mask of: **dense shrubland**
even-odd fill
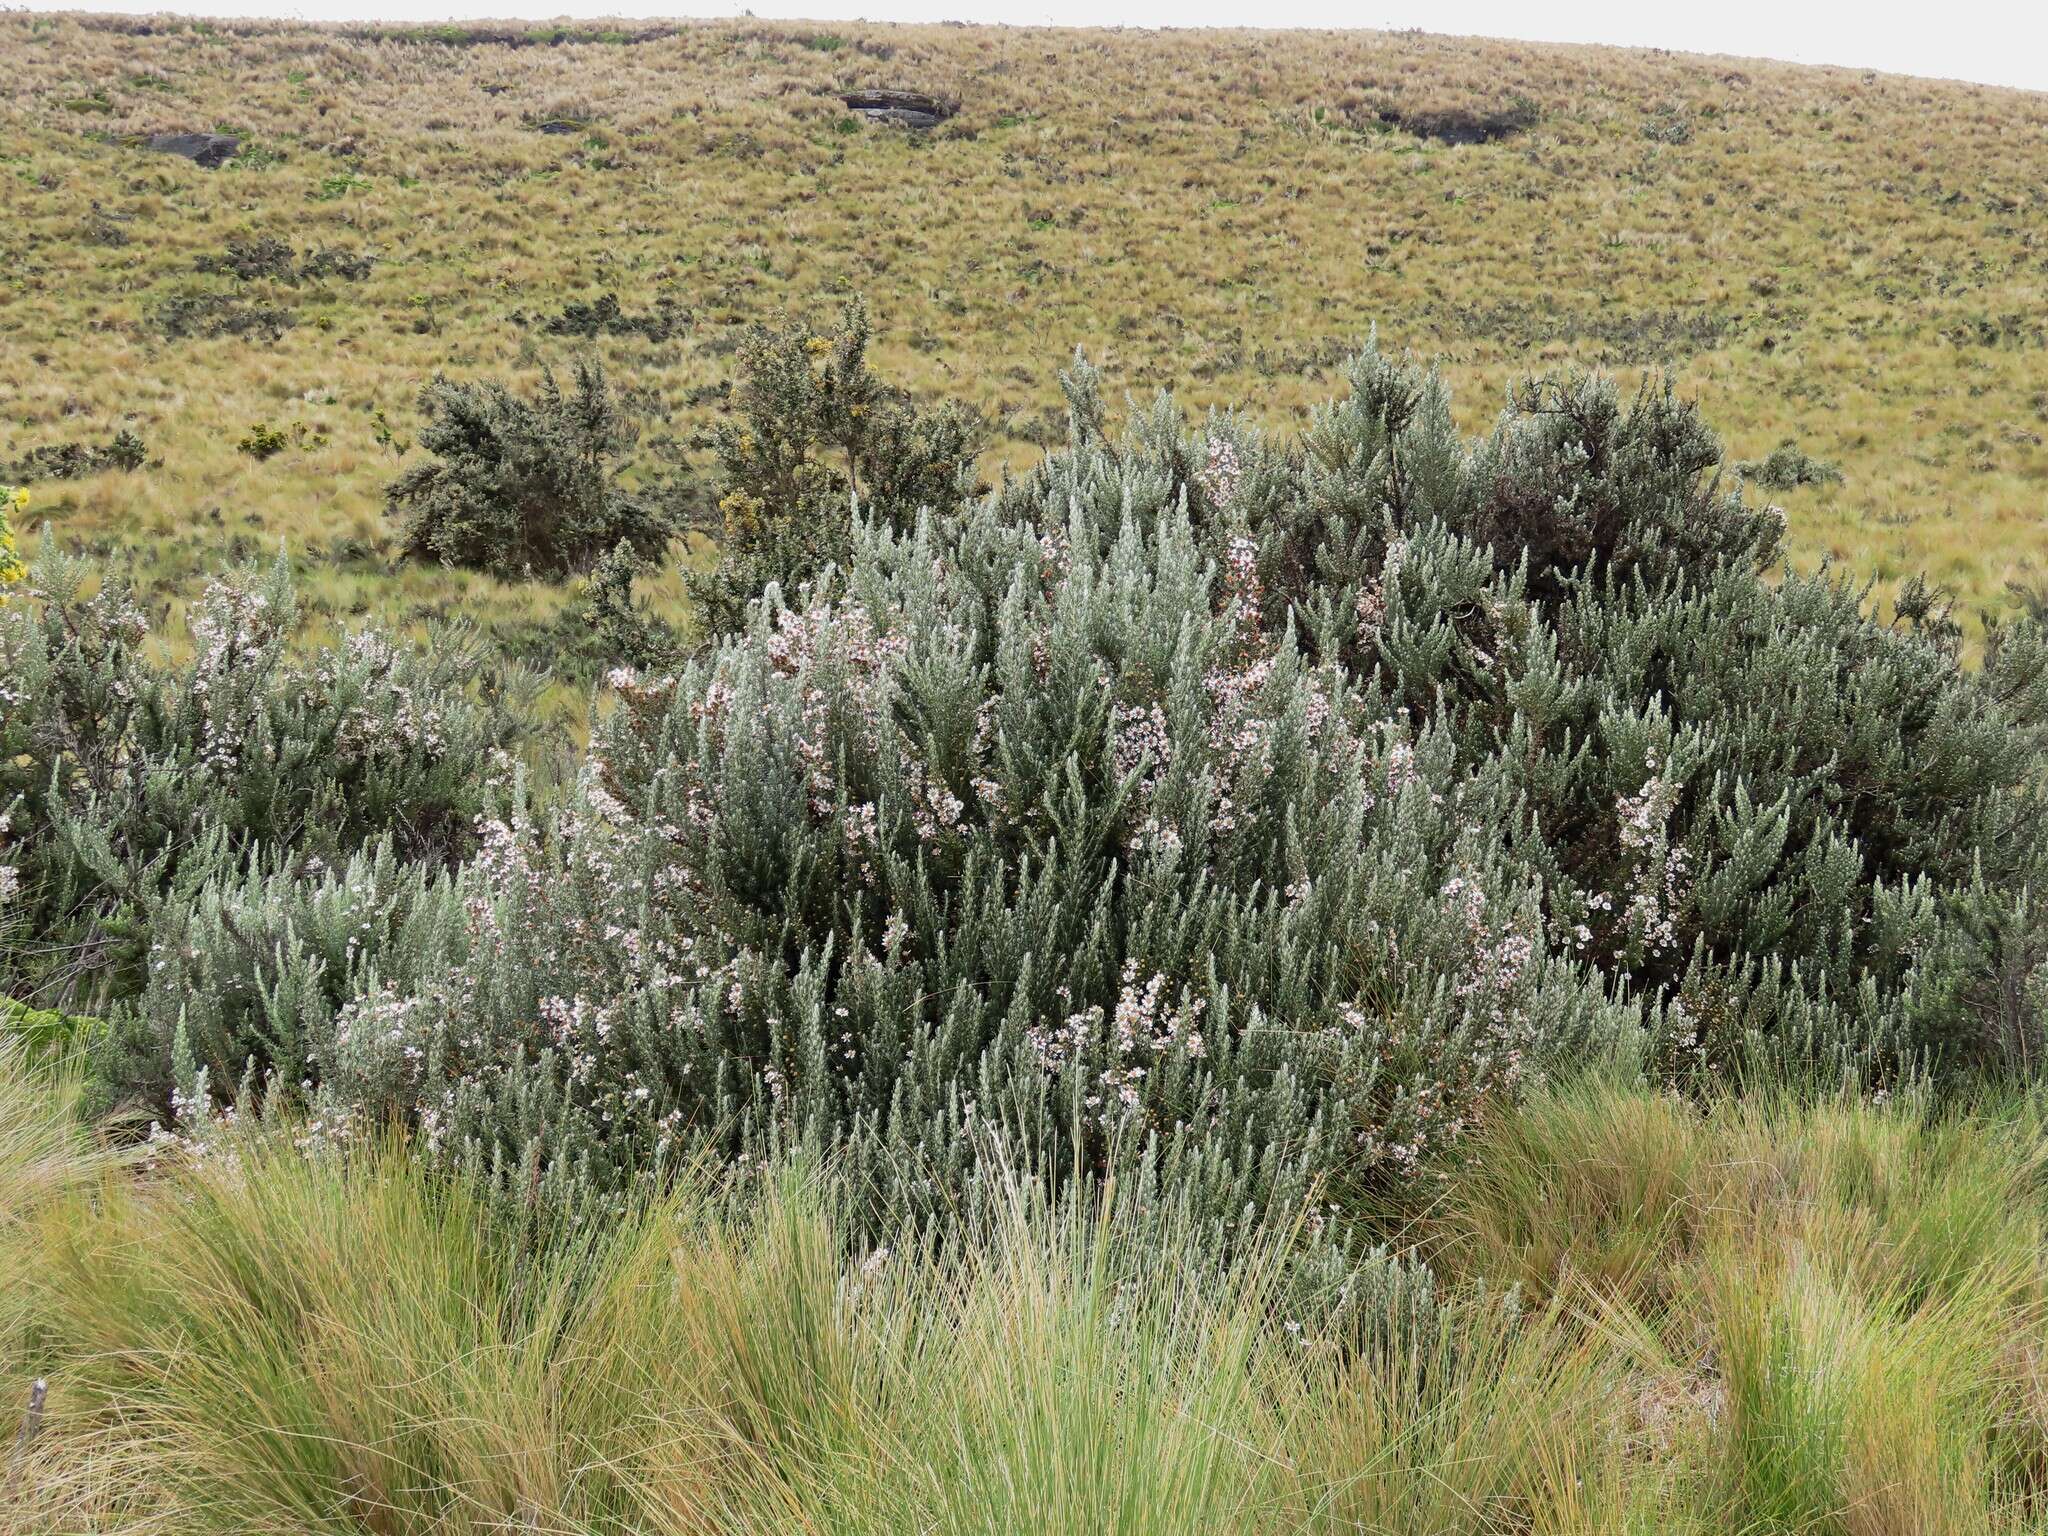
[[[661,526],[597,458],[617,436],[596,375],[542,404],[442,384],[439,455],[393,488],[425,542],[543,570],[609,547],[613,637],[648,669],[614,672],[573,784],[529,785],[510,752],[513,685],[446,643],[417,649],[367,633],[298,660],[284,578],[229,580],[199,607],[192,660],[171,669],[142,659],[140,614],[61,560],[0,621],[14,679],[1,753],[28,933],[10,965],[43,1002],[102,1011],[100,1089],[194,1138],[224,1106],[306,1111],[332,1139],[397,1127],[537,1218],[664,1177],[691,1157],[830,1156],[878,1229],[935,1219],[1000,1165],[1060,1184],[1114,1175],[1217,1237],[1304,1215],[1348,1249],[1354,1220],[1435,1168],[1491,1107],[1550,1073],[1619,1051],[1690,1091],[1767,1067],[1874,1086],[2029,1063],[2043,1022],[2037,794],[2048,672],[2038,625],[2001,629],[1972,669],[1941,606],[1918,595],[1881,623],[1853,584],[1773,570],[1783,518],[1722,479],[1714,437],[1671,388],[1576,377],[1530,381],[1483,440],[1460,441],[1439,380],[1370,346],[1347,367],[1348,389],[1289,440],[1225,415],[1190,424],[1163,398],[1114,427],[1085,361],[1065,373],[1070,441],[1033,470],[970,498],[966,421],[896,399],[866,370],[857,308],[829,341],[797,327],[752,339],[721,451],[729,533],[710,639],[695,651],[632,625],[633,531]],[[573,511],[522,523],[529,479]]]
[[[633,598],[692,494],[628,492],[611,472],[628,436],[593,369],[573,397],[440,384],[432,456],[393,487],[426,552],[535,575],[583,570],[592,644],[614,655],[580,763],[544,766],[528,724],[542,682],[465,635],[304,634],[285,561],[217,580],[167,647],[118,571],[44,549],[27,570],[0,524],[0,1155],[0,1351],[64,1384],[51,1437],[24,1457],[33,1509],[128,1529],[152,1510],[222,1529],[334,1520],[684,1528],[1579,1531],[1763,1528],[2013,1529],[2041,1496],[2044,1430],[2031,1351],[2043,1290],[2031,1075],[2048,1019],[2048,934],[2036,914],[2048,642],[2037,618],[1993,628],[1976,666],[1937,596],[1910,584],[1883,621],[1857,584],[1777,569],[1782,513],[1749,503],[1696,410],[1667,386],[1570,375],[1520,385],[1486,437],[1461,440],[1438,377],[1369,345],[1296,437],[1157,401],[1114,424],[1084,359],[1066,370],[1067,443],[991,490],[972,486],[969,418],[898,397],[867,370],[859,309],[827,340],[796,326],[751,337],[719,447],[724,538],[695,643]],[[207,1432],[254,1416],[302,1432],[277,1441]],[[117,1112],[108,1143],[80,1139],[79,1107]],[[175,1177],[108,1183],[123,1157]]]
[[[39,560],[28,591],[0,610],[0,802],[9,821],[6,856],[15,884],[8,914],[22,936],[8,956],[6,993],[45,1004],[92,1006],[130,996],[149,972],[149,950],[221,876],[252,861],[309,873],[350,858],[368,839],[388,837],[396,856],[431,866],[459,861],[472,847],[475,819],[488,803],[478,767],[512,737],[534,680],[486,656],[471,637],[451,631],[415,647],[368,628],[310,652],[292,649],[299,628],[290,575],[282,563],[218,580],[186,617],[191,650],[175,664],[151,655],[149,617],[118,575],[54,553]]]

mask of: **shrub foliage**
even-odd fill
[[[645,558],[655,558],[667,545],[676,521],[664,491],[630,488],[619,478],[636,435],[613,398],[600,363],[578,362],[572,386],[566,393],[545,368],[535,398],[521,398],[496,382],[461,383],[438,377],[421,392],[421,409],[428,419],[417,441],[434,458],[405,471],[387,490],[388,511],[402,523],[405,548],[410,556],[495,572],[504,577],[557,576],[586,569],[623,539]]]
[[[263,813],[260,851],[222,836],[155,912],[147,981],[120,1010],[110,1073],[174,1101],[189,1132],[228,1094],[312,1101],[324,1134],[351,1137],[393,1120],[529,1212],[648,1179],[707,1149],[747,1160],[802,1146],[837,1158],[880,1218],[934,1219],[997,1168],[1027,1167],[1053,1184],[1102,1178],[1185,1211],[1219,1237],[1270,1217],[1343,1232],[1350,1212],[1428,1171],[1496,1101],[1588,1050],[1636,1049],[1681,1088],[1771,1059],[1872,1084],[2036,1051],[2048,988],[2036,903],[2048,656],[2037,624],[2007,627],[1972,668],[1941,606],[1914,588],[1886,624],[1837,576],[1772,571],[1783,519],[1721,479],[1715,438],[1667,384],[1626,395],[1598,377],[1530,381],[1483,439],[1461,440],[1438,377],[1370,347],[1348,365],[1346,393],[1285,439],[1226,414],[1191,423],[1164,397],[1114,428],[1084,360],[1065,373],[1070,440],[1035,469],[974,500],[959,497],[962,444],[907,407],[874,439],[841,405],[867,394],[857,310],[835,343],[762,335],[723,458],[765,531],[844,493],[852,509],[833,541],[779,567],[764,542],[727,548],[734,630],[689,657],[667,642],[612,678],[574,790],[480,806],[437,779],[398,778],[304,859],[318,792]],[[476,855],[456,868],[420,854],[415,803],[483,810]],[[630,623],[630,544],[606,579],[620,625]],[[766,583],[748,604],[734,560]]]
[[[139,435],[125,427],[120,429],[103,445],[77,441],[37,446],[4,471],[26,483],[48,480],[69,480],[109,470],[134,471],[142,468],[148,460],[148,449]]]
[[[0,949],[0,991],[72,1007],[132,994],[146,976],[145,955],[186,920],[186,903],[263,851],[305,877],[381,836],[403,857],[436,866],[464,856],[484,800],[477,766],[511,736],[528,684],[489,661],[472,638],[450,632],[420,651],[368,629],[306,655],[292,651],[298,613],[287,568],[239,573],[210,587],[188,617],[191,655],[168,666],[150,658],[148,617],[118,578],[58,554],[40,558],[28,591],[0,608],[0,846],[22,939],[12,953]]]
[[[745,607],[773,581],[790,590],[851,556],[850,504],[871,520],[905,530],[922,511],[951,516],[975,489],[974,462],[986,434],[978,416],[955,404],[924,408],[877,377],[866,360],[872,329],[863,303],[848,304],[831,334],[820,333],[799,322],[753,328],[741,346],[731,419],[719,425],[715,439],[721,486],[717,519],[705,529],[718,539],[722,559],[714,571],[692,578],[692,591],[712,632],[728,633],[744,625]]]

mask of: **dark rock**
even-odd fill
[[[239,139],[231,135],[211,133],[171,133],[150,135],[143,143],[150,150],[172,154],[186,158],[207,169],[217,168],[234,155],[239,147]]]
[[[923,130],[937,126],[943,119],[936,115],[909,109],[889,108],[858,109],[861,115],[870,121],[893,123],[907,128]]]
[[[954,114],[957,105],[921,93],[889,89],[848,93],[842,98],[849,109],[872,121],[894,123],[911,129],[930,129]]]
[[[567,119],[558,119],[538,123],[537,131],[546,135],[572,135],[584,131],[586,124]]]

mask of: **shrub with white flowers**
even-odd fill
[[[92,588],[86,563],[54,553],[40,558],[22,595],[0,610],[0,808],[12,821],[6,861],[18,871],[15,901],[30,941],[0,956],[0,993],[93,1011],[136,990],[152,935],[180,925],[209,882],[237,879],[258,848],[302,873],[345,860],[368,841],[387,834],[400,855],[434,864],[462,858],[485,800],[475,769],[494,746],[511,738],[536,681],[489,662],[473,639],[451,632],[423,651],[366,630],[308,654],[293,650],[299,616],[287,567],[243,572],[209,585],[187,617],[190,653],[172,665],[154,660],[145,645],[151,622],[128,589],[109,571]]]
[[[1451,739],[1280,635],[1252,637],[1184,516],[1115,536],[1077,515],[1055,560],[1051,536],[982,508],[958,524],[860,531],[853,570],[788,607],[771,594],[750,631],[664,677],[621,675],[578,793],[566,807],[489,822],[462,889],[464,939],[440,975],[367,990],[335,1018],[322,1062],[325,1120],[358,1108],[403,1115],[432,1147],[491,1171],[515,1191],[559,1177],[616,1185],[709,1143],[738,1158],[805,1143],[839,1156],[895,1214],[936,1215],[991,1151],[1051,1174],[1156,1178],[1224,1224],[1421,1170],[1495,1097],[1558,1055],[1630,1027],[1579,958],[1543,944],[1542,891],[1495,830],[1516,815],[1495,774],[1458,775]]]
[[[1941,615],[1915,596],[1888,625],[1829,575],[1766,579],[1781,521],[1720,484],[1714,439],[1668,387],[1624,400],[1597,378],[1528,385],[1483,441],[1461,441],[1437,379],[1368,349],[1349,368],[1350,392],[1285,442],[1223,415],[1192,426],[1163,398],[1113,434],[1086,364],[1069,372],[1070,444],[956,515],[855,522],[844,563],[748,605],[742,630],[670,668],[614,674],[574,793],[485,815],[464,869],[426,881],[384,860],[306,875],[281,865],[223,875],[191,902],[164,985],[137,1007],[178,1071],[221,1089],[250,1075],[223,1052],[251,1032],[175,1003],[194,988],[263,997],[266,1037],[294,1042],[269,1088],[309,1100],[335,1136],[400,1120],[430,1156],[477,1173],[530,1211],[565,1209],[709,1150],[743,1163],[806,1146],[838,1158],[885,1218],[936,1219],[997,1163],[1063,1182],[1104,1178],[1199,1214],[1213,1231],[1348,1211],[1376,1187],[1426,1176],[1478,1115],[1553,1064],[1628,1042],[1681,1081],[1769,1055],[1874,1079],[2038,1046],[2040,777],[2048,659],[2037,627],[2002,630],[1973,669]],[[256,958],[203,962],[257,932]]]

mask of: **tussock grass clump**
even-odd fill
[[[1443,1270],[1517,1285],[1526,1296],[1575,1302],[1633,1356],[1659,1436],[1684,1436],[1696,1496],[1739,1528],[1934,1533],[2031,1529],[2043,1468],[2037,1363],[2047,1302],[2040,1104],[1994,1094],[1963,1107],[1912,1094],[1893,1104],[1770,1088],[1698,1106],[1597,1077],[1541,1094],[1479,1136],[1437,1219]]]
[[[790,1164],[727,1181],[695,1168],[666,1195],[538,1244],[393,1144],[306,1155],[286,1131],[222,1134],[199,1156],[168,1152],[147,1179],[115,1175],[56,1094],[0,1053],[0,1370],[51,1383],[41,1430],[18,1459],[11,1513],[34,1528],[142,1531],[632,1531],[1060,1532],[1600,1536],[1741,1529],[2021,1536],[2042,1493],[2041,1241],[2037,1106],[2006,1100],[1952,1111],[1789,1094],[1692,1110],[1680,1157],[1631,1132],[1604,1143],[1615,1189],[1681,1183],[1700,1213],[1683,1233],[1649,1201],[1632,1248],[1669,1257],[1653,1284],[1596,1279],[1588,1261],[1529,1290],[1477,1276],[1491,1195],[1451,1196],[1410,1230],[1443,1265],[1435,1287],[1388,1283],[1341,1312],[1303,1313],[1284,1243],[1224,1258],[1174,1215],[1121,1202],[1048,1203],[1034,1181],[1009,1179],[955,1212],[960,1243],[865,1239],[833,1172]],[[1491,1124],[1469,1169],[1527,1177],[1530,1148],[1619,1119],[1653,1125],[1670,1101],[1623,1078],[1563,1084]],[[1889,1262],[1915,1229],[1958,1259],[1943,1272]],[[1530,1207],[1568,1249],[1584,1196]],[[1629,1216],[1608,1205],[1587,1249],[1612,1251]],[[1954,1205],[1975,1178],[1988,1179],[1990,1223]],[[1750,1207],[1735,1192],[1765,1186],[1790,1199]]]
[[[1074,1530],[1196,1535],[1220,1529],[1347,1529],[1369,1508],[1418,1533],[1453,1505],[1439,1454],[1471,1449],[1445,1420],[1463,1383],[1501,1383],[1464,1406],[1465,1435],[1501,1427],[1510,1393],[1584,1391],[1598,1351],[1569,1364],[1555,1320],[1526,1333],[1498,1303],[1424,1316],[1390,1299],[1364,1317],[1381,1343],[1375,1369],[1347,1366],[1275,1313],[1277,1254],[1224,1268],[1173,1221],[1046,1208],[1023,1187],[960,1217],[974,1240],[946,1248],[851,1249],[832,1182],[790,1173],[723,1194],[699,1183],[600,1228],[530,1249],[458,1189],[433,1186],[398,1148],[339,1161],[226,1140],[150,1182],[109,1188],[97,1204],[42,1197],[25,1210],[39,1262],[6,1302],[11,1319],[35,1319],[35,1344],[10,1343],[8,1366],[32,1360],[54,1380],[45,1428],[25,1466],[29,1511],[126,1531],[171,1517],[182,1530],[499,1529],[507,1519],[578,1531],[828,1528],[860,1532]],[[1528,1458],[1488,1477],[1502,1492],[1464,1501],[1483,1521],[1543,1504],[1544,1460],[1567,1441],[1530,1418]],[[0,1254],[19,1258],[26,1233],[4,1229]]]
[[[1912,1092],[1896,1106],[1831,1095],[1814,1102],[1783,1089],[1714,1096],[1703,1106],[1595,1076],[1545,1091],[1480,1132],[1442,1216],[1456,1270],[1482,1273],[1538,1297],[1582,1287],[1624,1296],[1673,1296],[1672,1272],[1710,1250],[1731,1245],[1757,1255],[1801,1249],[1860,1249],[1868,1268],[1857,1273],[1915,1301],[1947,1292],[1974,1273],[1999,1271],[2023,1258],[2034,1227],[2042,1158],[2035,1107],[1996,1101],[1969,1114],[1944,1109]]]
[[[1020,1206],[985,1211],[982,1241],[941,1261],[913,1250],[850,1260],[829,1189],[786,1176],[746,1200],[698,1188],[542,1250],[525,1250],[461,1191],[433,1187],[397,1149],[342,1163],[225,1143],[165,1184],[128,1187],[103,1207],[47,1207],[36,1279],[9,1307],[36,1312],[56,1386],[33,1475],[47,1510],[120,1528],[168,1505],[185,1530],[501,1529],[507,1520],[577,1531],[777,1529],[1204,1532],[1259,1520],[1276,1487],[1258,1444],[1274,1434],[1262,1386],[1280,1363],[1258,1312],[1259,1280],[1229,1287],[1197,1260],[1178,1266],[1172,1231],[1135,1246],[1117,1230]],[[64,1460],[113,1442],[120,1457],[96,1488],[63,1474]]]

